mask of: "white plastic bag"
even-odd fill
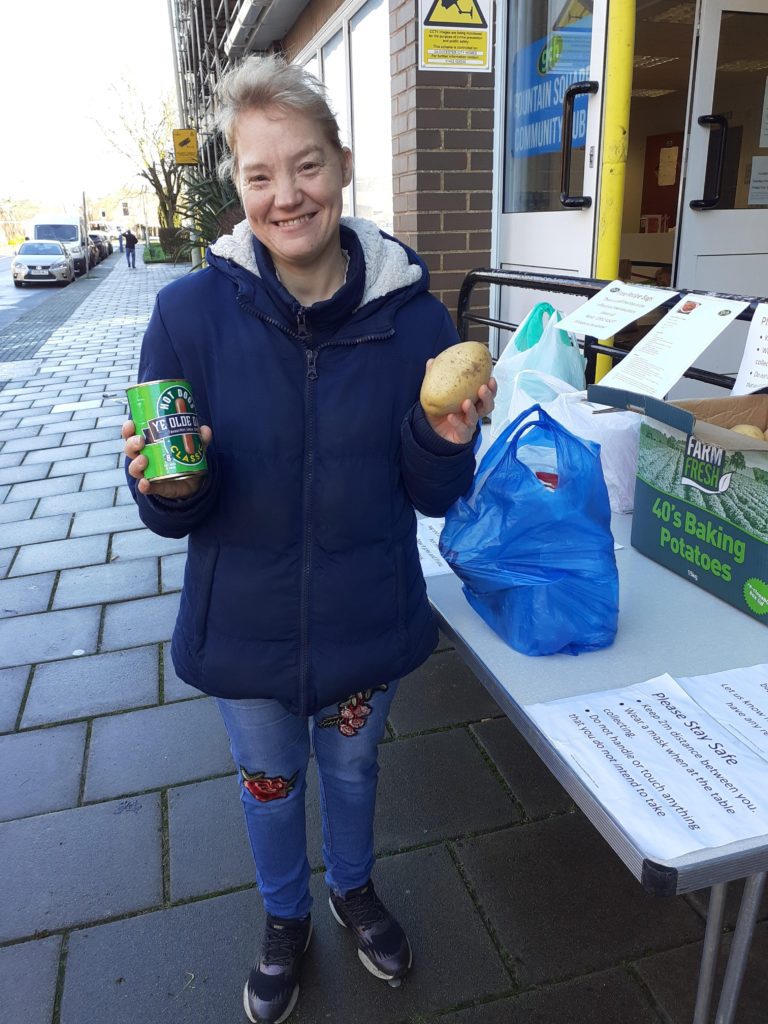
[[[516,376],[522,370],[536,370],[559,379],[580,390],[585,387],[584,365],[585,360],[573,335],[558,329],[557,326],[563,315],[548,302],[540,302],[533,307],[520,324],[495,364],[493,374],[498,386],[495,409],[491,419],[492,435],[496,436],[511,419],[507,414]],[[545,386],[539,394],[535,393],[536,383],[532,380],[529,384],[529,393],[533,401],[547,400],[549,392]]]
[[[530,370],[523,370],[518,373],[512,385],[512,394],[506,410],[500,410],[504,415],[504,425],[512,421],[525,409],[538,402],[551,417],[577,436],[599,443],[601,447],[601,461],[612,512],[629,513],[633,508],[639,434],[641,417],[632,411],[614,409],[586,401],[586,392],[575,388],[555,377]]]

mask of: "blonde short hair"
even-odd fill
[[[263,56],[252,54],[224,75],[217,88],[216,124],[224,136],[229,152],[218,164],[219,177],[229,177],[238,189],[239,168],[235,140],[238,118],[246,111],[276,108],[284,112],[298,112],[319,122],[332,146],[342,152],[338,122],[328,102],[325,86],[313,75],[298,65],[291,64],[278,54]]]

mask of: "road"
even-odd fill
[[[8,255],[0,255],[0,337],[2,337],[3,331],[22,315],[29,312],[47,301],[54,295],[58,294],[60,290],[56,285],[46,284],[28,284],[22,289],[15,288],[12,281],[10,267],[12,256]],[[79,285],[76,280],[70,287],[75,288]]]

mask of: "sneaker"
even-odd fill
[[[267,914],[263,945],[260,957],[250,974],[244,989],[243,998],[245,1012],[252,1024],[280,1024],[287,1019],[293,1010],[299,994],[299,978],[302,959],[310,942],[312,927],[310,915],[303,919],[286,919]]]
[[[329,897],[331,910],[338,923],[352,931],[358,944],[358,955],[362,963],[373,975],[389,982],[394,988],[406,976],[412,965],[412,952],[407,938],[400,925],[389,912],[375,893],[373,884],[370,880],[366,885],[350,891],[344,895],[332,891]]]

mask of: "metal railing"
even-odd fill
[[[477,286],[485,284],[537,291],[582,296],[589,300],[611,282],[606,280],[538,274],[498,269],[474,269],[466,275],[460,289],[457,310],[457,326],[461,340],[467,340],[469,329],[472,323],[514,332],[518,324],[480,315],[471,311],[472,293]],[[595,337],[585,336],[583,349],[586,360],[586,381],[594,384],[597,355],[603,354],[617,361],[628,355],[630,350],[605,344]],[[685,377],[729,390],[733,388],[735,376],[720,373],[693,366],[684,372]],[[735,319],[747,322],[751,320],[758,304],[768,299],[692,289],[685,289],[686,294],[703,295],[750,303]],[[664,310],[671,308],[678,300],[677,293],[658,308]]]

